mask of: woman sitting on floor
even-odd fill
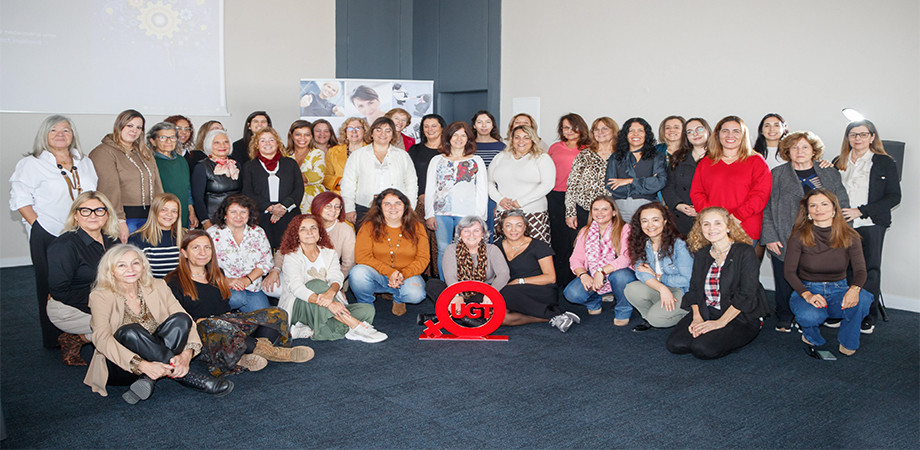
[[[282,239],[281,252],[284,256],[282,279],[282,290],[279,307],[287,311],[291,322],[298,329],[310,327],[304,335],[295,331],[295,335],[306,337],[312,334],[313,340],[338,340],[343,338],[372,343],[382,342],[388,335],[378,331],[371,325],[375,315],[374,305],[367,303],[349,304],[341,291],[344,275],[340,268],[339,258],[320,220],[312,215],[301,215],[292,220]]]
[[[626,285],[636,280],[636,275],[630,267],[631,262],[627,250],[631,226],[624,221],[614,200],[607,196],[600,196],[591,203],[588,219],[588,225],[579,231],[570,261],[570,266],[576,278],[565,287],[564,296],[570,302],[587,306],[589,315],[599,315],[602,309],[602,295],[612,293],[616,302],[614,308],[615,315],[614,326],[626,326],[629,322],[633,309],[623,293]]]
[[[836,196],[829,189],[819,188],[811,191],[802,198],[794,229],[787,242],[783,273],[795,292],[790,299],[790,307],[803,331],[802,339],[808,344],[815,346],[825,345],[826,341],[820,333],[819,326],[828,318],[842,318],[838,336],[840,353],[850,356],[859,348],[860,329],[863,319],[868,315],[873,299],[872,294],[863,289],[867,276],[866,265],[858,232],[847,224]],[[847,270],[851,266],[853,272],[852,283],[847,281]]]
[[[688,237],[688,248],[695,253],[692,273],[688,292],[682,297],[681,308],[690,311],[676,326],[667,341],[667,348],[670,352],[680,354],[691,353],[699,359],[713,359],[721,357],[751,342],[758,334],[762,325],[762,317],[769,313],[765,291],[758,281],[760,263],[755,254],[751,239],[725,209],[720,207],[708,207],[701,211]]]
[[[263,369],[268,361],[289,362],[304,362],[312,359],[314,353],[311,348],[304,346],[288,348],[290,339],[287,314],[279,308],[271,307],[250,312],[232,313],[229,306],[230,290],[228,282],[214,259],[213,241],[205,231],[192,230],[182,239],[178,268],[166,277],[167,284],[183,307],[197,323],[197,328],[203,344],[201,360],[208,364],[210,372],[216,376],[237,373],[243,370],[256,371]],[[276,341],[284,347],[275,347],[272,341]]]
[[[233,390],[233,382],[189,370],[189,362],[201,350],[201,343],[190,316],[185,312],[164,281],[152,277],[149,264],[142,251],[133,245],[119,244],[108,251],[100,261],[97,279],[89,300],[92,316],[93,341],[96,349],[84,381],[95,392],[107,397],[106,385],[131,385],[122,397],[130,405],[149,398],[158,379],[168,376],[186,387],[223,397]]]
[[[688,312],[678,307],[689,286],[693,263],[693,258],[679,232],[673,215],[667,207],[656,201],[641,206],[633,216],[631,229],[636,230],[629,235],[629,254],[635,266],[637,281],[629,283],[624,290],[625,297],[640,313],[644,320],[632,330],[638,332],[647,331],[653,327],[666,328],[674,326]]]
[[[486,229],[486,221],[479,215],[470,215],[460,219],[456,226],[454,242],[446,246],[442,261],[444,281],[438,278],[429,278],[426,289],[429,298],[436,303],[442,292],[449,286],[462,281],[477,281],[485,283],[500,291],[506,286],[510,278],[507,262],[498,247],[488,243],[488,233]],[[463,304],[468,301],[492,303],[487,298],[483,300],[483,295],[472,293],[462,293],[454,296],[449,302]],[[481,318],[461,320],[465,326],[480,326],[485,321]],[[421,326],[428,320],[433,318],[434,314],[419,314],[418,322]]]
[[[506,302],[507,312],[503,325],[512,326],[541,322],[548,322],[562,332],[566,332],[573,323],[580,323],[580,319],[575,313],[563,311],[558,305],[558,292],[555,283],[555,272],[552,258],[554,254],[550,246],[544,241],[530,237],[529,225],[524,211],[512,209],[506,212],[497,225],[502,229],[504,237],[498,246],[508,264],[510,281],[500,292]]]

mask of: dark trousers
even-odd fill
[[[57,338],[61,333],[48,318],[46,306],[50,291],[48,279],[49,274],[47,254],[47,249],[56,238],[45,230],[37,219],[32,225],[30,239],[30,252],[35,274],[36,295],[38,304],[39,317],[43,344],[45,348],[52,348],[58,345]]]
[[[565,203],[564,205],[565,192],[551,191],[547,196],[547,211],[549,215],[549,220],[551,240],[551,246],[555,254],[553,259],[556,273],[556,282],[557,286],[563,287],[567,286],[570,281],[574,279],[574,275],[570,269],[569,260],[573,250],[574,242],[576,235],[576,231],[568,227],[565,222]]]
[[[276,249],[280,248],[281,240],[289,224],[293,218],[301,214],[299,207],[295,207],[279,219],[278,222],[272,223],[271,220],[271,214],[263,213],[260,214],[259,225],[265,232],[271,245],[272,249]]]
[[[355,204],[356,219],[354,226],[356,233],[360,227],[363,222],[364,217],[369,210],[369,208],[361,205]]]
[[[794,317],[790,307],[789,302],[793,289],[784,277],[784,262],[780,260],[770,252],[770,256],[773,272],[775,289],[774,290],[775,307],[777,321],[791,321]]]
[[[139,324],[128,324],[121,327],[114,333],[114,338],[125,347],[147,361],[164,363],[169,364],[171,358],[184,351],[193,322],[191,318],[185,313],[174,313],[161,323],[152,334]],[[138,377],[124,370],[107,360],[109,371],[109,378],[107,384],[122,385],[129,384]]]
[[[748,344],[760,333],[760,323],[753,324],[745,323],[737,318],[731,321],[723,328],[711,331],[694,339],[688,330],[694,314],[690,313],[685,316],[675,327],[667,341],[666,346],[671,353],[680,354],[692,353],[696,357],[702,359],[715,359],[726,355]]]
[[[862,238],[862,247],[866,265],[867,273],[867,279],[863,288],[875,296],[869,312],[869,315],[864,319],[873,325],[877,323],[879,312],[879,300],[881,296],[881,288],[880,273],[884,238],[887,228],[879,225],[858,227],[856,230]],[[850,277],[852,280],[852,274],[850,273]]]
[[[574,230],[577,238],[577,231],[588,225],[588,211],[580,206],[576,205],[576,210],[577,230]]]

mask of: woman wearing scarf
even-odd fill
[[[282,237],[290,221],[301,213],[299,208],[304,192],[304,184],[299,167],[293,159],[281,157],[281,140],[277,132],[269,127],[255,133],[250,141],[249,152],[251,160],[243,165],[242,175],[243,193],[255,201],[260,212],[259,225],[265,232],[273,250],[280,247]]]
[[[229,158],[231,146],[227,133],[223,130],[212,130],[206,136],[203,143],[204,151],[209,154],[208,158],[200,161],[193,170],[191,182],[191,189],[194,208],[202,229],[209,229],[213,224],[214,216],[223,200],[229,195],[241,192],[242,184],[240,177],[240,171],[235,160]]]
[[[571,268],[576,277],[564,290],[564,296],[570,302],[587,306],[589,315],[600,315],[602,305],[602,295],[613,293],[616,300],[614,326],[627,326],[633,309],[624,294],[625,286],[636,279],[634,271],[629,267],[631,261],[628,255],[628,239],[631,227],[621,217],[613,199],[607,196],[601,196],[593,201],[589,213],[588,224],[578,234],[570,261]]]

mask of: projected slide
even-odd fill
[[[137,109],[145,114],[226,115],[223,57],[223,0],[92,0],[75,2],[50,0],[2,0],[0,20],[0,109],[5,112],[80,113],[115,114],[127,108]]]

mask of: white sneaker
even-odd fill
[[[345,338],[351,340],[355,340],[370,343],[376,343],[381,342],[387,339],[387,335],[377,330],[372,326],[366,322],[362,322],[356,327],[351,329],[346,333]]]
[[[290,327],[290,331],[292,339],[304,339],[312,337],[313,331],[310,327],[300,322]]]

